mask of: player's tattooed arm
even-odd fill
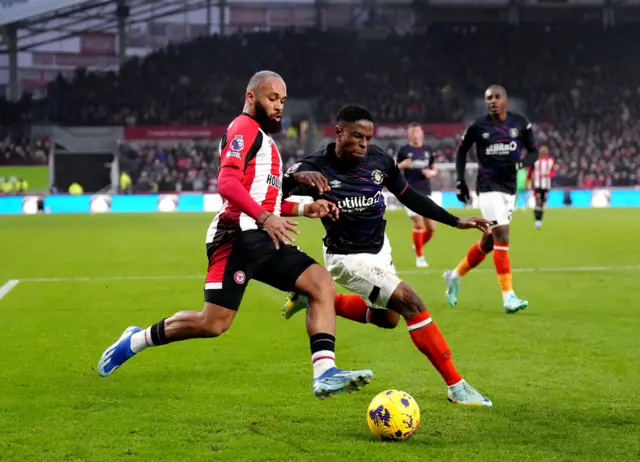
[[[532,125],[531,123],[527,121],[527,124],[523,132],[522,137],[522,142],[527,152],[525,156],[516,166],[517,169],[530,167],[535,164],[539,157],[539,154],[537,146],[535,142]]]

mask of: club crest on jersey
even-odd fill
[[[246,274],[242,271],[237,271],[234,275],[234,280],[237,284],[241,285],[245,283],[246,279]]]
[[[490,133],[485,132],[482,134],[482,138],[484,139],[488,139],[490,135],[488,134]]]
[[[382,183],[384,178],[382,172],[379,170],[373,170],[371,177],[373,182],[378,185]]]
[[[299,162],[294,164],[287,170],[287,174],[292,174],[296,172],[300,166],[302,164]]]
[[[241,135],[235,135],[233,139],[231,140],[230,145],[231,149],[234,151],[242,151],[244,147],[244,143],[243,136]]]
[[[517,138],[519,134],[519,132],[517,128],[511,128],[509,132],[511,137],[513,138]]]
[[[329,185],[333,188],[338,188],[341,184],[342,183],[338,180],[334,180],[329,183]]]

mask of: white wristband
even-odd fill
[[[301,202],[298,205],[298,216],[305,216],[305,204]]]

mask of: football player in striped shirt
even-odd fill
[[[535,196],[536,205],[534,211],[535,225],[536,229],[540,230],[542,226],[542,222],[545,206],[548,198],[548,194],[551,189],[551,182],[556,170],[556,164],[553,158],[549,154],[549,150],[548,146],[544,145],[539,148],[540,157],[538,161],[528,169],[528,182],[530,183]]]

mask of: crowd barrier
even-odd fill
[[[80,214],[95,213],[209,212],[214,213],[220,209],[223,199],[217,194],[154,194],[132,195],[112,195],[96,194],[94,195],[0,196],[0,214],[30,214],[45,213],[50,214],[73,213]],[[565,190],[554,190],[549,193],[547,208],[572,207],[581,208],[640,207],[640,189],[614,189],[574,190],[570,191],[571,204],[567,205]],[[461,208],[462,204],[458,201],[454,192],[434,192],[432,198],[435,202],[447,209]],[[389,210],[402,207],[395,197],[385,192],[384,196]],[[526,199],[528,207],[534,207],[534,198],[530,194]],[[472,193],[473,207],[477,209],[477,196]],[[309,198],[292,197],[292,200],[305,200]]]

